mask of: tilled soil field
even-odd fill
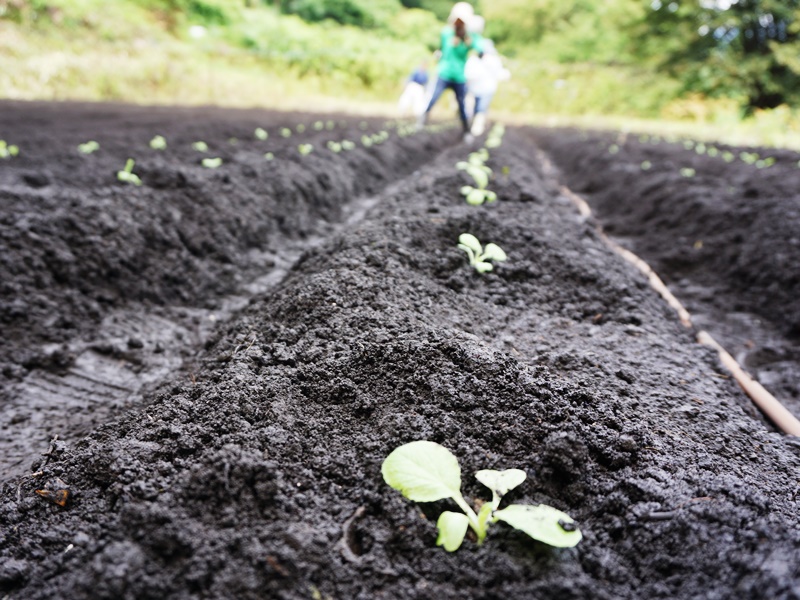
[[[510,129],[489,157],[498,202],[469,207],[458,191],[470,179],[454,166],[476,148],[461,144],[455,129],[408,133],[374,120],[236,111],[4,103],[0,108],[0,137],[21,147],[20,156],[0,161],[2,376],[2,495],[0,507],[0,590],[10,598],[746,598],[800,598],[797,447],[760,417],[708,348],[700,346],[641,274],[613,252],[561,188],[565,182],[588,196],[608,232],[622,236],[659,269],[656,236],[678,235],[679,227],[657,233],[659,218],[631,217],[648,198],[639,159],[623,143],[611,159],[602,135]],[[553,549],[498,524],[481,547],[469,539],[452,555],[436,547],[436,517],[452,503],[413,504],[382,482],[380,463],[399,444],[422,439],[438,442],[456,454],[463,469],[466,498],[488,498],[471,474],[482,468],[523,468],[529,479],[508,495],[514,502],[551,504],[575,517],[585,537],[575,549]],[[680,289],[703,288],[702,314],[768,315],[772,305],[784,311],[773,319],[774,336],[788,349],[797,333],[796,276],[788,275],[796,248],[776,247],[775,233],[748,234],[753,219],[729,219],[759,266],[748,284],[722,268],[722,255],[745,254],[695,232],[701,207],[675,200],[684,212],[685,237],[711,258],[682,271]],[[721,192],[745,166],[726,163],[726,169],[679,179],[662,176],[663,194],[672,183],[677,197],[714,192],[719,205],[744,206]],[[465,231],[505,249],[509,259],[480,276],[456,243]],[[775,195],[759,214],[777,231],[790,231],[797,201]],[[133,157],[142,186],[116,182],[115,172]],[[761,191],[769,187],[781,163],[745,175]],[[332,152],[326,142],[356,139],[356,150]],[[83,157],[75,146],[96,139],[101,150]],[[673,144],[664,154],[680,161],[693,153]],[[154,151],[147,144],[157,133],[166,137],[168,148]],[[614,193],[636,208],[615,212]],[[222,166],[207,170],[200,159],[220,156]],[[612,182],[619,169],[630,175],[624,187]],[[256,126],[270,132],[266,141],[253,138]],[[211,147],[205,154],[190,147],[201,139]],[[761,302],[757,281],[776,303]],[[314,145],[307,157],[298,152],[300,142]],[[677,217],[670,202],[662,221]],[[372,145],[360,138],[380,132]]]

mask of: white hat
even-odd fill
[[[447,23],[452,24],[459,20],[463,21],[466,25],[474,15],[474,10],[472,5],[467,2],[457,2],[452,8]]]

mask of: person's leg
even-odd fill
[[[479,136],[483,134],[485,130],[486,120],[488,108],[492,98],[492,94],[487,94],[477,97],[476,98],[476,112],[472,122],[471,133],[476,136]]]
[[[465,102],[466,96],[466,83],[459,83],[451,82],[452,89],[454,90],[458,104],[459,116],[461,120],[464,133],[469,133],[469,124],[466,112]]]
[[[425,111],[420,115],[418,123],[423,126],[427,120],[428,114],[436,103],[449,83],[441,78],[437,78],[433,93]]]

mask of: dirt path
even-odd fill
[[[797,522],[798,458],[790,441],[770,430],[720,368],[713,352],[698,345],[638,272],[612,253],[542,169],[542,160],[527,131],[510,131],[489,161],[500,202],[480,207],[467,206],[457,192],[467,177],[453,166],[469,152],[452,134],[394,137],[345,166],[335,159],[297,160],[311,181],[327,174],[355,186],[378,165],[393,173],[426,164],[381,192],[363,218],[347,222],[337,201],[318,209],[338,215],[320,222],[346,222],[293,264],[285,278],[252,298],[245,309],[211,331],[191,373],[168,376],[143,406],[123,412],[81,440],[55,447],[41,475],[4,484],[0,513],[0,588],[12,598],[208,597],[221,598],[796,598],[800,534]],[[435,546],[435,519],[448,502],[414,506],[381,482],[380,462],[396,446],[415,439],[435,440],[453,450],[462,464],[466,497],[487,498],[469,474],[481,468],[523,468],[530,479],[512,494],[514,501],[551,504],[574,515],[586,537],[574,550],[554,550],[497,525],[483,547],[469,541],[452,556]],[[463,231],[504,247],[510,259],[482,277],[470,268],[455,242]],[[204,252],[174,292],[211,285],[228,264],[230,279],[256,266]],[[71,486],[72,499],[65,509],[48,503],[34,491],[56,476]],[[253,192],[254,214],[237,227],[276,228],[279,217],[294,218],[298,210],[259,217],[260,195]],[[198,190],[227,175],[231,189],[245,189],[248,177],[237,163],[204,178]],[[142,215],[161,210],[149,183],[140,190]],[[223,223],[239,214],[228,194],[214,209]],[[189,240],[209,235],[217,221],[200,218]],[[188,158],[163,154],[167,169],[181,170]],[[128,126],[145,140],[152,126]],[[307,204],[329,197],[315,188]],[[399,167],[386,156],[409,157]],[[285,238],[303,238],[287,225]],[[282,176],[270,170],[265,185]]]

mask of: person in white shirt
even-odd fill
[[[487,114],[491,102],[497,90],[499,82],[510,79],[510,73],[503,65],[502,60],[490,39],[484,38],[483,53],[481,57],[472,56],[468,59],[465,69],[468,92],[474,99],[474,105],[471,132],[474,136],[479,136],[485,131]],[[470,32],[481,34],[486,23],[482,17],[475,15],[471,20],[469,26]]]

